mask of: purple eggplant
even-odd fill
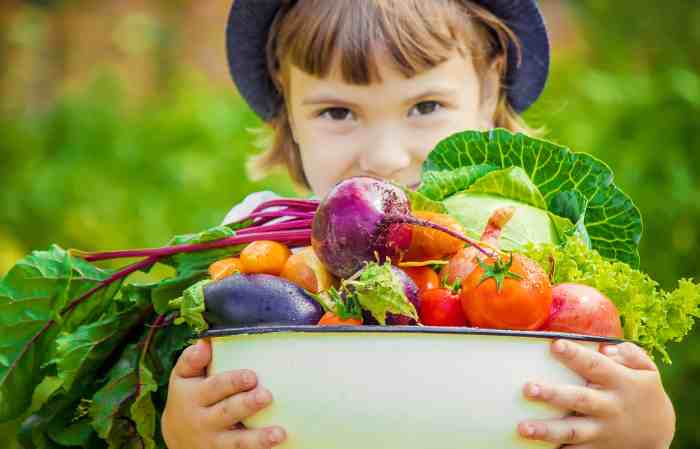
[[[212,329],[273,325],[308,325],[317,324],[324,312],[320,304],[303,289],[279,277],[265,274],[236,274],[207,285],[204,290],[206,312],[204,316]]]

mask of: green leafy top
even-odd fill
[[[415,308],[405,295],[403,286],[401,281],[388,263],[382,264],[371,262],[366,265],[358,274],[356,278],[348,280],[343,283],[343,288],[349,290],[362,308],[370,312],[375,319],[382,325],[386,324],[386,313],[392,313],[407,316],[418,321],[418,315]]]
[[[516,273],[509,271],[513,263],[513,256],[511,252],[510,258],[507,262],[497,257],[491,265],[483,261],[481,257],[477,257],[478,264],[484,272],[481,277],[477,285],[480,285],[489,279],[493,279],[496,283],[498,293],[502,290],[503,283],[506,278],[517,280],[522,280],[522,277]]]
[[[418,191],[434,201],[440,201],[459,192],[466,191],[487,174],[496,170],[520,167],[538,189],[549,211],[571,220],[574,225],[582,224],[593,248],[606,257],[622,261],[634,267],[639,267],[638,245],[642,232],[642,222],[640,212],[629,197],[614,184],[612,171],[605,163],[585,153],[573,153],[567,148],[553,143],[500,129],[485,132],[467,131],[456,134],[440,142],[423,164],[422,182]],[[528,198],[539,204],[539,198],[534,193]],[[519,199],[523,197],[523,192],[518,192]],[[479,187],[485,188],[488,184]]]

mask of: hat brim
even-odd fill
[[[262,119],[267,121],[275,117],[282,105],[282,101],[269,75],[267,65],[266,48],[269,30],[284,0],[235,0],[230,11],[226,32],[226,48],[230,72],[240,94]],[[511,43],[508,50],[508,64],[506,76],[507,97],[512,108],[518,112],[522,112],[531,106],[543,91],[549,73],[550,53],[549,41],[545,24],[535,0],[475,0],[481,5],[505,22],[520,40],[520,60],[515,46]]]

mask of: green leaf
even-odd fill
[[[123,342],[134,326],[142,325],[143,321],[150,315],[151,308],[148,302],[143,300],[132,304],[124,304],[116,303],[115,307],[109,309],[101,319],[93,323],[84,325],[70,333],[62,333],[56,340],[56,350],[52,363],[56,364],[58,377],[62,380],[64,389],[70,389],[76,379],[83,379],[92,377],[102,364]]]
[[[367,264],[361,271],[357,279],[349,280],[344,283],[357,299],[362,308],[368,310],[381,325],[386,324],[386,313],[393,313],[403,315],[418,320],[417,310],[406,296],[401,281],[393,271],[389,263],[380,265],[373,262]]]
[[[130,408],[130,416],[136,426],[136,428],[143,441],[143,445],[144,449],[155,449],[156,410],[151,399],[151,393],[156,392],[158,387],[151,372],[143,361],[139,365],[139,391],[138,395]]]
[[[519,167],[511,167],[506,169],[494,171],[487,174],[477,180],[471,185],[467,191],[471,193],[493,194],[518,201],[540,209],[547,209],[547,206],[539,190],[532,182],[523,169]]]
[[[86,447],[95,435],[95,432],[91,425],[89,418],[83,418],[73,422],[70,416],[63,420],[57,420],[52,423],[48,430],[48,434],[52,440],[64,446],[73,447]]]
[[[549,210],[558,217],[564,217],[574,224],[575,230],[577,234],[584,242],[587,246],[591,247],[590,239],[584,223],[585,219],[586,211],[588,207],[588,201],[579,191],[564,191],[558,193],[552,197],[549,203]]]
[[[473,173],[461,174],[469,167],[495,166],[499,168],[521,167],[539,190],[548,205],[557,194],[568,191],[579,192],[588,202],[584,222],[592,246],[604,256],[622,261],[636,268],[639,264],[638,245],[642,231],[642,221],[639,211],[629,197],[614,184],[612,171],[605,163],[585,153],[573,153],[567,148],[553,143],[500,129],[496,129],[486,132],[469,131],[458,133],[440,142],[424,162],[422,178],[427,186],[420,191],[433,200],[440,200],[465,188],[432,188],[437,182],[435,178],[445,178],[444,184],[451,187],[471,184],[475,181]]]
[[[208,325],[203,315],[205,311],[205,306],[204,287],[213,281],[207,279],[198,282],[185,290],[182,297],[174,301],[175,304],[179,304],[180,316],[176,321],[177,324],[186,323],[197,332],[202,332],[208,329]]]
[[[417,191],[432,200],[439,201],[456,193],[461,192],[467,189],[477,180],[486,174],[499,168],[492,164],[464,164],[458,160],[456,165],[446,160],[443,164],[433,164],[426,168],[425,162],[423,165],[423,170],[421,178],[421,183]],[[434,159],[442,157],[441,155],[435,154]],[[431,156],[435,151],[434,149]]]
[[[151,286],[152,301],[156,311],[159,314],[166,314],[171,310],[169,306],[170,301],[181,296],[185,290],[195,283],[208,277],[208,273],[206,269],[185,272],[173,278],[169,278]]]
[[[177,269],[178,274],[178,278],[186,277],[205,272],[210,264],[216,261],[233,255],[239,252],[246,245],[236,245],[231,247],[219,248],[210,250],[176,254],[163,260],[163,263],[172,266]],[[174,237],[168,244],[168,246],[175,245],[203,243],[224,239],[235,235],[235,231],[226,226],[218,226],[199,233],[182,235]]]
[[[409,200],[412,211],[425,211],[446,214],[448,209],[439,201],[435,201],[430,199],[421,193],[407,188],[403,188]]]
[[[156,333],[150,348],[149,354],[153,367],[153,374],[160,386],[167,386],[169,381],[170,374],[176,360],[176,356],[196,337],[196,333],[187,325],[178,325],[173,324]]]
[[[120,358],[107,374],[107,383],[94,394],[89,410],[89,415],[92,419],[93,427],[102,439],[108,439],[117,420],[123,412],[123,408],[136,397],[139,379],[138,372],[138,367],[140,356],[139,345],[131,344],[126,346]]]
[[[4,335],[0,343],[0,423],[15,418],[30,406],[33,391],[46,375],[43,368],[52,353],[50,343],[55,339],[59,331],[73,332],[83,320],[96,319],[105,309],[119,286],[100,290],[94,297],[78,306],[66,317],[59,315],[69,301],[79,297],[109,277],[110,272],[99,269],[80,259],[70,257],[67,252],[55,245],[48,251],[36,251],[18,262],[0,282],[0,334]]]

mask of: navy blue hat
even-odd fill
[[[234,0],[229,16],[226,34],[227,53],[230,71],[239,92],[257,114],[265,120],[273,119],[282,105],[282,101],[269,75],[267,64],[266,51],[269,29],[280,7],[290,0]],[[508,52],[508,68],[506,76],[509,103],[518,113],[526,110],[539,96],[543,89],[548,75],[550,55],[549,42],[545,24],[535,0],[473,0],[506,23],[520,40],[522,60],[518,61],[516,49],[510,42]]]

